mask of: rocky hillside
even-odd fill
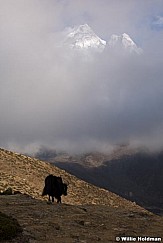
[[[22,243],[28,242],[33,243],[39,242],[72,243],[84,243],[101,242],[106,243],[111,242],[115,242],[116,238],[121,240],[123,236],[132,236],[136,237],[145,235],[151,237],[163,237],[162,229],[163,227],[163,218],[154,215],[133,203],[126,200],[120,197],[115,194],[87,183],[68,173],[48,163],[19,154],[0,149],[0,190],[1,192],[11,187],[13,191],[18,191],[22,194],[10,195],[0,195],[0,211],[17,219],[18,222],[22,228],[23,232],[9,242]],[[44,184],[44,178],[50,173],[62,176],[63,180],[69,184],[68,189],[68,196],[62,198],[63,204],[59,205],[55,204],[47,204],[47,198],[42,198],[41,195]],[[0,231],[1,233],[1,224]]]
[[[53,174],[62,177],[64,182],[68,183],[68,196],[62,198],[64,203],[76,205],[85,204],[98,204],[105,205],[118,206],[122,205],[125,207],[135,206],[134,205],[118,196],[108,191],[97,187],[85,182],[70,174],[65,171],[58,168],[49,163],[45,162],[23,155],[6,150],[0,149],[0,190],[2,191],[10,187],[15,191],[19,191],[28,195],[30,195],[34,198],[43,200],[41,195],[44,185],[44,181],[45,177],[49,174]]]

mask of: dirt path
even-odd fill
[[[37,200],[25,195],[13,195],[9,196],[0,196],[0,211],[16,218],[23,228],[23,234],[11,242],[24,243],[28,242],[33,243],[37,242],[56,243],[88,243],[103,242],[101,243],[115,242],[115,237],[128,236],[140,236],[163,237],[163,218],[138,210],[127,210],[121,207],[117,207],[117,208],[104,205],[85,205],[49,204],[45,201]]]

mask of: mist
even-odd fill
[[[162,14],[160,10],[163,5],[162,1],[149,1],[142,3],[134,0],[128,1],[101,1],[97,0],[92,3],[92,1],[61,1],[53,0],[49,1],[25,0],[8,0],[0,2],[0,109],[0,146],[5,148],[23,152],[35,152],[42,146],[70,152],[108,151],[118,144],[128,143],[132,146],[145,146],[152,150],[162,149],[163,145],[163,68],[163,50],[162,46],[163,34],[163,23],[154,19],[161,19]],[[142,55],[134,55],[121,50],[111,50],[106,48],[103,53],[84,54],[62,45],[64,32],[67,27],[71,27],[84,23],[88,23],[98,36],[108,41],[111,34],[121,34],[125,32],[129,34],[143,50]]]

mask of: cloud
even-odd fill
[[[118,143],[129,142],[135,146],[140,145],[146,145],[152,148],[161,147],[163,143],[162,135],[163,127],[163,114],[162,110],[163,100],[162,78],[163,74],[162,65],[162,33],[160,32],[153,36],[153,32],[148,26],[144,27],[140,26],[142,19],[151,14],[154,3],[145,4],[138,7],[137,1],[123,1],[123,5],[118,1],[102,1],[96,0],[92,5],[92,1],[33,1],[7,0],[0,3],[0,55],[0,112],[1,116],[0,123],[0,146],[21,151],[34,150],[43,145],[62,150],[73,151],[107,150],[112,146]],[[98,35],[107,41],[112,33],[120,34],[126,31],[137,42],[143,43],[141,47],[145,50],[143,55],[137,56],[107,50],[101,54],[95,54],[90,62],[83,59],[82,54],[61,46],[64,28],[84,23],[87,21]],[[143,12],[146,8],[145,17]]]
[[[157,25],[161,25],[162,27],[163,23],[163,17],[161,16],[157,16],[156,21],[154,23]]]
[[[163,29],[163,16],[154,16],[152,23],[152,28],[156,30],[160,30]]]

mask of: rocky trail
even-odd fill
[[[15,239],[6,242],[24,243],[26,242],[35,243],[33,242],[75,243],[79,242],[84,243],[100,242],[107,243],[116,241],[116,237],[127,236],[148,236],[163,237],[163,219],[150,213],[137,210],[127,210],[122,207],[112,207],[105,205],[80,205],[58,204],[49,204],[45,201],[38,200],[34,199],[27,195],[23,195],[6,195],[0,196],[0,208],[2,212],[12,216],[18,220],[23,229],[23,233]]]

